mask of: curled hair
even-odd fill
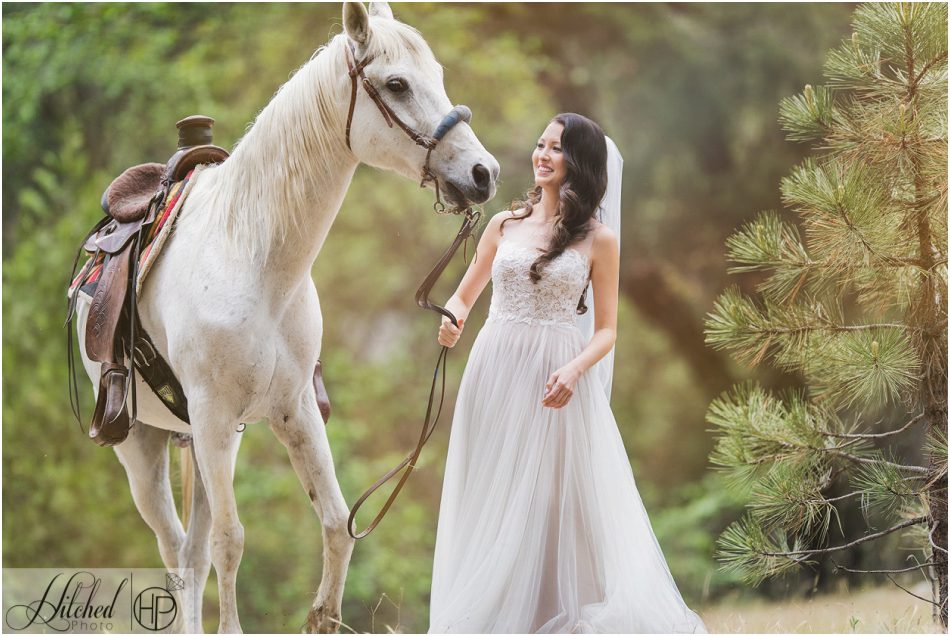
[[[598,124],[586,117],[575,113],[560,113],[550,121],[559,123],[564,127],[561,136],[561,146],[566,168],[566,175],[559,189],[559,199],[555,210],[556,216],[551,239],[547,248],[532,264],[529,271],[530,278],[535,285],[541,278],[542,268],[559,256],[571,245],[586,238],[592,227],[590,223],[607,189],[607,148],[604,131]],[[536,185],[520,199],[512,202],[511,210],[525,209],[521,214],[504,219],[501,224],[502,229],[506,221],[523,219],[531,216],[534,206],[541,200],[542,188]],[[586,288],[578,303],[577,314],[584,314],[588,310],[585,302]]]

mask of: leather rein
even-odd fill
[[[420,133],[401,120],[386,103],[378,91],[365,75],[363,69],[371,62],[372,57],[355,62],[355,48],[352,41],[347,39],[346,58],[351,80],[351,94],[346,127],[346,144],[350,148],[350,132],[359,84],[362,86],[381,112],[390,128],[395,121],[417,145],[427,149],[420,188],[430,181],[434,183],[436,200],[432,207],[436,213],[464,214],[465,219],[453,242],[424,280],[415,295],[415,301],[421,308],[435,311],[449,318],[454,326],[458,327],[458,320],[449,310],[428,300],[430,291],[449,263],[460,245],[467,240],[481,216],[481,212],[470,207],[446,209],[440,198],[438,178],[428,167],[432,151],[448,131],[461,121],[470,122],[472,113],[466,105],[456,105],[443,118],[432,136]],[[416,446],[401,462],[386,473],[361,495],[351,509],[346,528],[352,538],[359,539],[368,535],[380,522],[391,506],[411,474],[425,444],[433,432],[441,412],[445,389],[445,364],[449,347],[443,345],[434,370],[425,419]],[[368,526],[360,532],[355,532],[355,516],[365,500],[401,471],[402,475],[383,506]],[[439,406],[434,419],[431,419],[435,388],[441,364],[443,377]]]

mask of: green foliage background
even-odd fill
[[[807,149],[785,143],[777,121],[779,101],[819,75],[824,53],[847,34],[851,6],[835,4],[631,5],[593,4],[393,4],[396,17],[419,28],[444,66],[449,98],[473,107],[475,132],[503,166],[499,192],[485,213],[497,212],[529,186],[531,144],[553,114],[571,109],[599,120],[625,156],[620,321],[612,405],[645,503],[680,588],[693,606],[733,590],[736,580],[714,570],[713,540],[742,507],[706,469],[711,443],[702,425],[706,406],[717,392],[748,372],[704,350],[700,319],[726,282],[723,242],[755,210],[781,207],[777,182]],[[87,441],[68,412],[63,318],[66,278],[79,240],[99,217],[98,196],[113,177],[131,164],[165,159],[175,147],[175,120],[198,112],[216,117],[216,143],[231,147],[284,80],[342,26],[339,4],[5,4],[3,10],[3,562],[5,567],[160,567],[154,538],[134,508],[123,471],[114,454]],[[322,358],[334,412],[328,428],[342,489],[349,503],[411,447],[424,414],[438,321],[415,306],[411,295],[457,229],[457,219],[430,214],[431,195],[397,177],[362,166],[313,271],[326,321]],[[247,544],[238,579],[242,624],[246,631],[298,631],[321,575],[320,527],[279,443],[259,424],[247,428],[234,483]],[[473,312],[467,334],[449,357],[447,400],[438,429],[404,494],[381,527],[356,547],[347,584],[343,620],[359,631],[424,631],[442,471],[454,396],[471,342],[489,306],[486,292]],[[460,256],[447,271],[433,297],[447,299],[465,268]],[[205,628],[216,628],[213,576],[206,599]],[[657,294],[636,293],[644,271],[657,273]],[[672,312],[661,300],[674,297],[685,312]],[[796,379],[777,375],[766,383],[795,385]],[[673,328],[673,313],[686,321],[686,334]],[[88,390],[83,413],[92,413]]]

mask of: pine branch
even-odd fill
[[[920,413],[900,428],[882,433],[837,433],[825,431],[821,434],[835,437],[868,439],[881,438],[896,435],[902,432],[917,422],[921,421],[926,413]]]
[[[918,498],[924,490],[908,483],[907,477],[894,462],[881,462],[873,464],[861,464],[857,469],[851,481],[862,493],[861,508],[867,518],[871,509],[877,510],[881,514],[889,514],[900,511],[903,517],[919,514],[919,510],[909,510],[918,504]]]
[[[833,130],[834,110],[834,92],[827,87],[819,86],[813,89],[811,85],[806,84],[803,94],[785,98],[780,102],[779,113],[779,121],[783,128],[788,132],[787,139],[797,141],[806,141],[820,138]]]
[[[837,450],[838,449],[822,449],[824,452],[847,459],[854,462],[864,464],[889,466],[897,469],[924,474],[930,473],[928,468],[912,465],[904,465],[880,459],[864,458]]]
[[[738,264],[727,269],[729,274],[756,271],[771,271],[772,275],[756,287],[760,293],[780,303],[794,302],[802,289],[808,287],[817,294],[837,283],[840,288],[852,282],[867,280],[875,283],[883,276],[893,276],[888,270],[902,268],[922,269],[924,263],[917,257],[876,251],[860,262],[834,255],[816,258],[809,255],[795,226],[783,222],[774,210],[762,211],[753,221],[745,224],[727,240],[727,258]],[[878,284],[871,289],[881,288]]]
[[[922,332],[924,328],[907,325],[900,323],[873,323],[861,325],[846,325],[834,324],[829,321],[824,321],[823,330],[838,333],[843,332],[864,331],[884,329],[895,329],[913,332]]]
[[[796,537],[793,547],[789,549],[785,531],[781,528],[777,529],[777,537],[772,539],[752,517],[748,516],[730,525],[719,538],[718,542],[717,558],[724,562],[722,569],[739,573],[744,581],[757,585],[768,577],[778,575],[800,564],[816,562],[808,558],[814,555],[850,549],[857,545],[876,539],[901,529],[927,521],[927,516],[907,520],[880,532],[865,536],[845,544],[828,548],[800,549],[801,540]]]
[[[816,540],[824,541],[835,508],[823,497],[821,491],[829,485],[831,471],[815,461],[804,465],[786,462],[774,466],[752,492],[749,506],[755,519],[766,527],[781,527],[785,532],[812,537]]]
[[[809,252],[816,257],[866,266],[873,262],[889,264],[901,264],[887,253],[897,247],[911,253],[911,245],[902,237],[899,226],[900,217],[894,213],[888,186],[875,176],[867,162],[847,162],[835,157],[820,163],[810,156],[788,176],[781,180],[782,201],[801,214],[809,242]]]
[[[909,398],[918,382],[921,364],[914,342],[926,333],[923,326],[889,322],[880,322],[857,325],[844,324],[839,298],[830,306],[813,299],[794,305],[780,305],[766,298],[763,309],[759,309],[735,287],[730,287],[716,300],[714,311],[706,315],[706,342],[715,348],[730,350],[738,361],[755,366],[771,356],[776,365],[791,371],[801,371],[815,387],[815,398],[846,406],[860,400],[870,406]]]
[[[911,86],[915,89],[920,83],[922,79],[933,67],[941,62],[947,61],[947,51],[943,51],[922,67],[920,71],[914,79]]]
[[[925,516],[921,516],[897,524],[885,530],[869,535],[862,537],[851,542],[830,548],[789,551],[769,553],[766,556],[786,556],[807,555],[829,553],[851,548],[857,545],[876,539],[904,528],[926,522],[929,518]]]
[[[858,491],[851,492],[837,497],[830,498],[826,498],[825,501],[830,502],[834,502],[843,500],[851,497],[864,495],[863,491],[858,490]]]
[[[890,61],[882,58],[880,49],[866,50],[860,43],[859,33],[854,33],[851,42],[829,52],[824,65],[824,73],[830,87],[839,89],[861,91],[872,96],[887,92],[900,90],[904,86],[901,82],[884,74],[881,67]]]
[[[722,433],[710,458],[714,464],[733,471],[732,477],[740,484],[760,481],[753,496],[758,502],[752,506],[763,511],[758,517],[774,525],[798,526],[799,520],[817,518],[814,511],[827,503],[820,493],[838,473],[829,469],[821,457],[835,457],[870,467],[864,476],[864,494],[879,499],[886,497],[896,498],[916,494],[900,487],[901,474],[869,471],[875,469],[930,474],[925,468],[897,463],[877,456],[880,451],[865,448],[867,441],[862,437],[848,437],[841,443],[829,446],[829,430],[834,431],[839,425],[833,413],[808,403],[804,396],[792,392],[787,402],[774,399],[758,386],[740,385],[729,394],[722,395],[710,405],[707,420]]]
[[[934,565],[934,561],[930,561],[906,568],[900,569],[877,569],[873,570],[861,569],[854,569],[838,564],[833,557],[829,557],[836,569],[840,569],[854,573],[904,573],[920,569]]]
[[[798,306],[790,309],[782,308],[766,300],[765,312],[760,312],[750,301],[743,297],[737,286],[733,286],[723,292],[722,296],[715,302],[714,311],[707,314],[706,342],[718,348],[733,346],[732,341],[740,334],[755,336],[774,336],[794,334],[859,332],[890,329],[912,333],[926,333],[924,327],[900,323],[886,322],[855,325],[846,325],[828,318],[825,308],[818,303],[814,303],[807,307]],[[801,317],[806,311],[813,316],[813,321],[802,321],[793,326],[782,326],[776,321],[770,319],[770,314],[780,314],[782,318],[789,318],[793,315]]]
[[[948,471],[945,465],[943,470],[939,471],[932,475],[920,490],[925,491],[929,490],[931,486],[935,485],[938,481],[946,476]]]
[[[757,585],[769,577],[778,575],[793,568],[801,561],[782,557],[769,556],[769,554],[787,546],[786,534],[779,528],[778,543],[764,531],[749,515],[728,526],[717,541],[716,558],[723,562],[722,570],[739,573],[743,581]],[[794,547],[798,547],[800,543],[796,540]]]
[[[902,590],[918,599],[929,603],[932,605],[940,607],[940,605],[932,600],[921,596],[914,593],[897,583],[889,574],[886,574],[891,582]]]
[[[940,468],[941,477],[948,472],[948,459],[950,459],[950,453],[948,453],[948,442],[946,434],[946,430],[942,431],[936,431],[932,430],[925,440],[923,452],[926,456],[936,459],[935,467]]]

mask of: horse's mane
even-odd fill
[[[318,49],[280,88],[258,115],[225,164],[204,173],[203,178],[212,181],[205,208],[197,217],[202,217],[208,231],[224,231],[238,249],[252,259],[264,257],[275,239],[283,240],[290,231],[300,231],[301,216],[313,212],[309,193],[322,191],[324,178],[339,171],[339,159],[350,152],[345,145],[346,106],[341,107],[337,100],[342,87],[350,85],[345,58],[346,34],[340,33]],[[366,55],[391,61],[407,55],[410,63],[441,78],[442,70],[421,34],[410,25],[384,18],[371,18],[372,35]]]

